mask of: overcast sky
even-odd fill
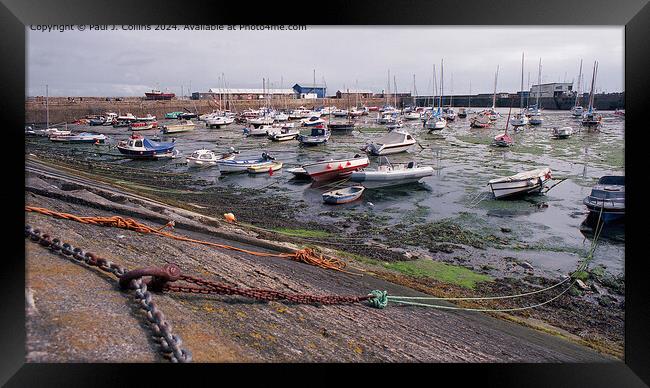
[[[594,59],[599,61],[597,91],[622,91],[624,87],[624,27],[542,27],[538,28],[506,27],[308,27],[306,31],[84,31],[47,32],[33,31],[27,26],[27,90],[29,96],[44,95],[46,83],[52,96],[139,96],[154,88],[181,94],[181,84],[186,95],[190,82],[192,92],[219,86],[222,72],[229,88],[262,88],[262,78],[271,79],[271,87],[289,87],[298,82],[313,83],[313,69],[318,83],[326,82],[329,95],[344,87],[380,91],[387,88],[389,68],[391,73],[390,89],[394,90],[393,75],[399,91],[412,91],[414,73],[418,95],[431,94],[432,64],[436,64],[439,79],[440,60],[444,58],[444,93],[467,94],[472,84],[472,93],[492,93],[495,70],[499,64],[498,91],[511,92],[521,89],[521,53],[525,53],[524,87],[537,82],[538,62],[542,58],[542,82],[577,81],[580,59],[584,60],[583,75],[588,90]]]

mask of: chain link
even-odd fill
[[[146,282],[140,277],[131,280],[129,288],[134,290],[135,298],[140,308],[144,312],[152,332],[153,339],[159,344],[160,350],[164,357],[175,363],[191,362],[192,356],[189,350],[181,348],[182,342],[180,337],[172,333],[172,326],[165,320],[165,316],[153,301],[152,294],[148,291]],[[50,235],[26,225],[25,230],[25,237],[41,245],[78,263],[91,267],[95,267],[105,272],[110,273],[119,278],[124,277],[128,270],[122,266],[83,250],[68,243],[63,243],[57,238],[51,239]]]

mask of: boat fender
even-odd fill
[[[224,219],[228,222],[236,222],[236,219],[233,213],[225,213],[224,215]]]

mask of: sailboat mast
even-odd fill
[[[521,80],[521,89],[520,104],[520,108],[522,112],[523,110],[523,99],[524,91],[523,87],[524,77],[524,54],[522,51],[522,61]]]
[[[497,83],[499,66],[498,64],[496,69],[494,85],[493,102],[492,107],[493,111],[495,109],[496,97]]]
[[[444,71],[443,63],[443,59],[441,59],[441,82],[440,95],[440,99],[438,109],[441,110],[442,108],[442,97],[444,89],[444,75],[443,71]]]
[[[577,88],[575,104],[576,108],[579,104],[579,101],[581,89],[582,70],[583,60],[581,59],[579,71],[579,75],[577,83]]]
[[[541,92],[541,57],[539,61],[538,72],[538,87],[536,99],[536,106],[538,110],[539,108],[539,100]]]
[[[397,90],[396,81],[396,77],[394,74],[393,78],[394,82],[394,103],[396,109],[397,107]]]
[[[469,94],[468,109],[472,108],[471,107],[471,100],[472,90],[471,81],[470,79],[469,86]]]
[[[453,71],[451,74],[451,82],[450,99],[450,107],[453,107]]]
[[[436,102],[435,94],[437,93],[437,81],[436,77],[435,64],[433,66],[433,87],[432,106],[432,114],[433,112],[433,108],[435,108]]]

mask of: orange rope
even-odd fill
[[[164,227],[173,227],[173,222],[169,222],[161,228],[157,229],[153,228],[129,218],[124,218],[119,216],[105,217],[83,217],[67,213],[57,212],[49,209],[31,206],[25,206],[25,210],[29,212],[34,212],[63,219],[76,221],[82,223],[103,226],[109,226],[132,230],[137,232],[154,234],[182,241],[190,242],[213,247],[237,251],[256,256],[264,256],[271,257],[286,258],[327,269],[335,270],[345,272],[343,269],[347,264],[341,260],[336,258],[326,258],[321,255],[317,255],[312,249],[306,248],[290,253],[269,253],[253,251],[228,245],[215,243],[191,238],[173,234],[169,232],[163,231]]]

